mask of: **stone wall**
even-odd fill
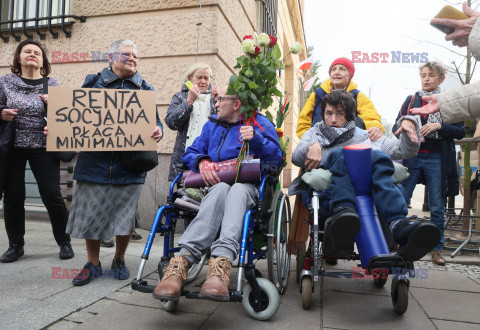
[[[162,122],[173,94],[179,91],[184,80],[186,69],[195,62],[197,47],[197,26],[200,10],[198,0],[114,0],[110,1],[96,0],[74,0],[73,5],[73,14],[88,17],[85,23],[77,22],[71,27],[72,37],[67,39],[60,30],[58,39],[53,39],[49,33],[44,41],[48,49],[50,61],[53,55],[57,63],[52,63],[52,76],[57,78],[63,86],[80,86],[87,74],[97,73],[108,64],[92,61],[92,52],[106,53],[111,42],[121,38],[131,39],[137,44],[140,60],[138,69],[146,81],[156,88],[156,101]],[[228,79],[234,71],[235,59],[242,54],[240,43],[244,35],[255,33],[257,0],[203,0],[201,10],[201,23],[198,44],[198,61],[207,63],[212,67],[215,84],[222,85],[228,83]],[[165,203],[168,192],[167,178],[171,152],[174,144],[176,133],[165,126],[165,135],[162,141],[158,144],[159,166],[148,174],[139,205],[143,228],[149,228],[158,205]],[[299,87],[295,65],[305,58],[305,54],[292,56],[287,62],[287,69],[281,73],[279,87],[291,97],[290,114],[285,123],[284,130],[291,140],[289,155],[295,144],[296,117],[298,117]],[[277,27],[280,46],[284,54],[295,40],[303,41],[303,29],[300,18],[293,17],[300,14],[297,0],[280,0]],[[8,43],[0,43],[0,75],[8,73],[16,44],[12,37]],[[287,186],[296,173],[289,162],[283,177],[283,187]],[[74,61],[71,56],[75,53],[84,54],[85,62]],[[272,112],[276,111],[276,105]]]

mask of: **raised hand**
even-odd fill
[[[451,41],[454,46],[464,47],[468,45],[468,38],[473,27],[480,14],[469,7],[465,1],[463,4],[463,10],[465,14],[470,17],[467,19],[458,19],[460,20],[445,18],[434,18],[431,20],[431,24],[439,24],[448,26],[453,28],[456,30],[452,33],[445,36],[446,41]]]
[[[420,108],[412,108],[411,111],[413,114],[422,115],[426,115],[434,113],[439,111],[438,96],[436,95],[432,95],[430,96],[424,96],[423,95],[422,100],[428,102],[431,102],[426,105]]]

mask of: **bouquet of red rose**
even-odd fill
[[[255,120],[255,116],[258,111],[269,108],[273,103],[273,96],[282,97],[282,92],[277,89],[277,70],[284,69],[283,60],[290,54],[298,54],[302,51],[302,47],[300,43],[296,42],[290,47],[290,52],[281,60],[281,52],[279,47],[275,38],[262,32],[257,38],[257,44],[253,41],[253,36],[244,36],[242,45],[245,55],[237,58],[237,65],[233,68],[240,69],[238,75],[233,75],[230,79],[227,94],[234,95],[238,95],[242,102],[240,112],[243,116],[243,120],[246,125],[258,125]],[[244,141],[242,145],[236,165],[238,175],[241,162],[249,153],[249,148],[248,141]]]

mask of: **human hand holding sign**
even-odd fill
[[[431,19],[431,25],[435,24],[444,25],[455,29],[453,33],[446,35],[445,39],[448,41],[451,41],[454,46],[464,47],[468,45],[468,38],[473,27],[476,21],[480,15],[480,12],[475,11],[468,6],[466,2],[463,2],[463,12],[470,18],[466,19],[435,18]]]
[[[42,94],[44,95],[39,95],[39,96],[45,104],[48,104],[48,94]]]
[[[1,112],[1,119],[4,121],[12,121],[15,116],[18,112],[18,109],[3,109]]]
[[[221,182],[221,181],[218,176],[217,173],[220,169],[219,164],[208,159],[202,159],[200,162],[199,167],[200,173],[204,182],[207,186],[212,186],[216,184]]]
[[[151,133],[151,137],[158,141],[162,138],[163,135],[160,127],[158,126],[156,126],[152,134]]]

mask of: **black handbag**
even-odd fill
[[[133,171],[142,173],[147,172],[155,168],[158,164],[158,156],[156,151],[122,151],[120,157],[122,162],[128,169]]]
[[[14,125],[12,121],[6,121],[0,120],[0,200],[2,197],[10,164],[10,154],[14,146],[15,134],[15,129]],[[0,106],[0,113],[6,106]]]
[[[53,153],[55,158],[60,161],[65,162],[71,162],[75,154],[75,152],[69,151],[59,151]],[[44,77],[43,80],[43,94],[48,94],[48,77]],[[47,109],[47,106],[45,103],[45,113]]]

